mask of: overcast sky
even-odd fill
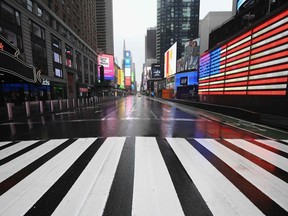
[[[151,27],[156,27],[157,23],[157,0],[113,0],[113,4],[114,44],[114,57],[118,60],[118,64],[121,68],[121,62],[123,58],[123,42],[125,39],[126,50],[130,50],[132,54],[132,59],[136,66],[136,79],[139,85],[141,81],[141,77],[142,69],[145,58],[145,37],[147,29]],[[232,0],[200,0],[200,19],[202,19],[206,16],[209,11],[232,11]]]

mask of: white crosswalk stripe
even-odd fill
[[[266,140],[259,139],[255,140],[229,139],[221,140],[198,138],[122,137],[59,139],[43,141],[37,144],[38,140],[15,142],[0,142],[0,215],[73,215],[115,215],[110,212],[114,204],[119,206],[117,191],[112,190],[114,184],[132,179],[131,190],[127,189],[125,194],[118,195],[125,198],[129,204],[129,211],[131,215],[188,215],[185,205],[193,210],[193,203],[186,204],[185,194],[181,194],[173,178],[171,164],[176,163],[185,170],[184,173],[190,181],[190,185],[196,188],[202,198],[200,201],[208,208],[204,215],[283,215],[288,214],[288,148],[284,141]],[[130,174],[125,172],[125,166],[134,164],[134,171]],[[172,153],[178,160],[168,161]],[[133,149],[126,147],[130,140],[133,144]],[[134,156],[130,158],[122,158],[128,153]],[[255,194],[251,194],[247,188],[251,188]],[[123,172],[127,175],[119,175]]]

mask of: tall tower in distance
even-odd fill
[[[164,54],[176,41],[178,46],[177,49],[177,60],[183,55],[185,44],[189,39],[193,39],[198,38],[199,26],[199,6],[200,0],[189,1],[185,0],[177,0],[173,1],[157,1],[157,60],[161,65],[162,72],[164,68]]]

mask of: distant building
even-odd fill
[[[228,12],[209,12],[200,22],[199,28],[200,44],[200,55],[202,55],[209,47],[209,34],[210,34],[212,30],[221,25],[232,17],[232,12],[230,11],[226,11]]]
[[[170,2],[172,1],[157,1],[157,60],[160,64],[162,68],[161,71],[163,71],[164,67],[164,55],[167,50],[177,41],[177,58],[180,59],[184,52],[185,43],[191,39],[198,38],[199,24],[199,8],[200,0],[188,1],[180,0]]]
[[[113,27],[113,9],[112,0],[96,0],[96,9],[97,29],[97,48],[99,52],[107,53],[108,54],[113,54],[114,52]]]

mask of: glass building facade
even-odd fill
[[[200,0],[158,0],[157,3],[157,61],[160,62],[162,73],[164,70],[164,54],[176,41],[178,45],[177,48],[177,60],[183,56],[185,44],[190,39],[198,38],[199,26],[199,8]]]

